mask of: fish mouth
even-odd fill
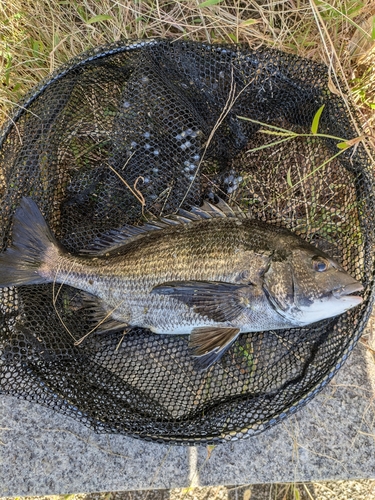
[[[346,297],[350,300],[353,299],[357,299],[361,301],[363,300],[361,296],[349,295],[355,292],[359,292],[364,290],[364,288],[362,284],[358,282],[354,282],[354,283],[349,284],[333,290],[332,293],[333,296],[338,299],[345,299]]]

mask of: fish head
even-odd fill
[[[306,243],[306,246],[297,245],[288,252],[271,261],[270,265],[264,276],[264,289],[271,303],[278,313],[297,326],[307,325],[321,320],[339,315],[363,302],[362,297],[351,294],[363,290],[362,284],[345,271],[341,265],[321,251]]]

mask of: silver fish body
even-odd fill
[[[146,328],[156,333],[175,334],[191,334],[190,344],[202,367],[206,368],[219,359],[240,333],[298,327],[340,314],[361,302],[362,298],[348,294],[362,289],[362,285],[351,277],[337,262],[290,232],[234,213],[227,205],[222,204],[223,211],[207,203],[202,209],[196,208],[179,216],[154,222],[142,228],[125,227],[108,235],[94,244],[90,250],[79,255],[71,255],[57,243],[35,203],[29,199],[24,199],[15,215],[13,244],[0,258],[0,287],[14,285],[51,282],[62,283],[78,288],[87,294],[86,301],[92,305],[92,318],[100,330],[137,326]]]
[[[39,273],[47,281],[62,282],[90,293],[101,299],[107,306],[107,310],[113,310],[112,317],[130,325],[145,327],[157,333],[190,334],[193,329],[200,326],[228,326],[241,328],[245,332],[250,326],[253,331],[291,326],[290,321],[285,321],[270,304],[261,286],[262,276],[269,264],[271,250],[264,248],[256,253],[241,242],[250,233],[261,232],[259,228],[247,220],[227,219],[223,220],[215,218],[187,224],[181,224],[162,231],[154,231],[133,242],[128,243],[125,252],[121,249],[121,255],[88,258],[61,253],[57,257],[52,254],[50,260]],[[204,291],[209,295],[215,294],[214,301],[222,302],[218,314],[206,316],[184,302],[176,299],[178,283]],[[229,311],[222,312],[233,293],[244,306],[239,314],[229,320],[224,316],[232,316]],[[217,244],[209,244],[219,240],[225,251],[220,251]],[[211,316],[220,317],[222,321],[216,321]],[[167,283],[171,283],[168,294]]]

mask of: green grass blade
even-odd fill
[[[269,143],[265,144],[261,146],[250,149],[245,152],[249,153],[254,152],[269,148],[275,146],[292,139],[294,137],[289,137],[291,136],[278,140],[280,141],[276,141]]]
[[[87,24],[91,24],[99,22],[108,20],[113,19],[113,16],[104,14],[102,15],[98,15],[91,18],[86,21]]]
[[[276,131],[270,130],[261,129],[257,131],[263,134],[270,135],[290,137],[298,135],[293,132],[288,132],[290,133]]]
[[[308,174],[293,185],[293,187],[295,187],[299,185],[303,182],[308,178],[314,175],[315,173],[323,168],[341,154],[342,154],[344,150],[342,148],[340,151],[322,163],[317,167],[315,168]],[[287,190],[283,192],[278,196],[280,197],[287,193],[289,191]]]
[[[220,3],[224,0],[207,0],[199,4],[199,8],[202,8],[212,6]]]
[[[293,489],[294,499],[296,500],[300,500],[301,496],[300,498],[300,493],[298,489],[294,486],[293,485]]]
[[[318,110],[314,116],[311,128],[311,133],[313,134],[317,134],[319,125],[320,118],[325,106],[325,104],[323,104]]]
[[[285,133],[290,136],[295,136],[299,135],[292,131],[279,127],[268,124],[257,120],[242,116],[237,115],[236,118],[240,119],[264,126],[270,128],[270,129],[279,131]]]
[[[251,26],[251,25],[260,23],[260,21],[256,19],[248,19],[240,23],[239,27]]]

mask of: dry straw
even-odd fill
[[[25,92],[65,61],[91,47],[125,38],[161,37],[231,43],[240,42],[256,47],[262,44],[324,62],[330,67],[332,86],[340,92],[337,76],[343,79],[345,87],[351,89],[366,126],[370,128],[374,124],[375,83],[374,66],[375,58],[374,41],[375,37],[374,6],[372,1],[340,0],[288,0],[248,1],[209,0],[202,2],[198,0],[160,0],[138,1],[90,0],[78,1],[36,0],[32,2],[24,0],[0,3],[0,76],[2,83],[0,94],[0,122],[6,118],[11,107]]]

